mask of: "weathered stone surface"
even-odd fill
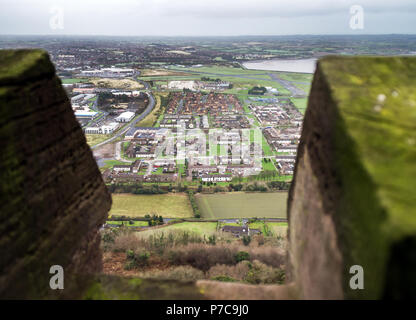
[[[88,287],[83,292],[80,298],[90,300],[168,300],[172,299],[177,300],[195,300],[204,299],[201,289],[196,286],[195,282],[189,281],[161,280],[135,278],[101,275],[84,280],[83,283],[88,283]]]
[[[300,298],[353,298],[416,297],[415,256],[416,240],[416,57],[356,57],[352,58],[326,57],[318,62],[306,113],[293,184],[290,191],[288,203],[290,253],[290,278],[295,281]],[[364,290],[351,290],[349,286],[349,268],[353,265],[361,265],[364,269]]]
[[[60,265],[64,267],[66,284],[72,275],[98,272],[101,268],[100,237],[97,229],[104,223],[111,204],[111,200],[81,129],[72,112],[70,103],[64,91],[47,54],[40,50],[2,50],[0,54],[0,237],[0,298],[39,298],[53,297],[56,293],[49,289],[49,268],[53,265]]]
[[[242,283],[235,283],[204,280],[199,280],[196,284],[200,291],[204,296],[205,299],[222,300],[289,300],[297,298],[297,294],[293,285],[294,284],[286,285],[254,285]]]

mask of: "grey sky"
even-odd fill
[[[68,34],[91,35],[215,35],[271,35],[294,34],[365,34],[416,33],[416,0],[249,0],[104,0],[0,0],[0,34]],[[356,3],[364,8],[364,30],[353,30],[349,28],[350,13],[348,8]],[[54,7],[63,8],[63,29],[52,29],[49,24],[53,14],[50,10]]]

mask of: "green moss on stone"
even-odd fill
[[[94,300],[146,300],[155,299],[159,300],[168,299],[187,299],[191,300],[204,298],[194,282],[188,282],[168,280],[164,281],[158,280],[135,278],[131,278],[112,276],[106,276],[104,275],[94,278],[82,297],[83,299]]]
[[[416,84],[416,57],[327,57],[320,60],[318,67],[325,80],[336,108],[336,115],[333,143],[335,150],[331,150],[335,157],[334,164],[341,181],[341,194],[336,215],[340,240],[344,250],[345,268],[345,280],[349,279],[348,266],[355,264],[363,265],[365,272],[365,291],[353,291],[348,289],[348,282],[344,284],[347,297],[380,297],[388,274],[386,262],[389,258],[391,246],[405,238],[416,234]]]
[[[50,63],[47,52],[40,50],[0,50],[0,85],[10,86],[27,81],[33,78],[37,78],[43,75],[48,74],[53,75],[55,71],[53,64]]]

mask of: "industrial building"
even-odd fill
[[[86,119],[90,120],[95,118],[98,113],[99,112],[89,111],[75,111],[74,113],[77,119]]]
[[[130,121],[134,118],[135,114],[134,112],[127,111],[122,113],[116,118],[115,117],[115,121],[122,123],[125,123]]]
[[[87,134],[110,134],[114,132],[117,128],[119,125],[118,123],[114,122],[113,122],[106,125],[103,125],[99,127],[89,127],[85,128],[84,132]]]

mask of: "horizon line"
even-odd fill
[[[33,36],[48,37],[52,36],[75,37],[139,37],[143,37],[147,38],[154,37],[168,38],[169,37],[176,38],[215,37],[221,38],[228,37],[278,37],[301,36],[416,36],[416,33],[369,33],[353,34],[349,33],[329,34],[289,34],[276,34],[272,35],[262,34],[255,34],[251,35],[247,34],[237,35],[120,35],[98,34],[5,34],[0,33],[0,37],[3,36],[14,36],[18,37],[27,36]]]

